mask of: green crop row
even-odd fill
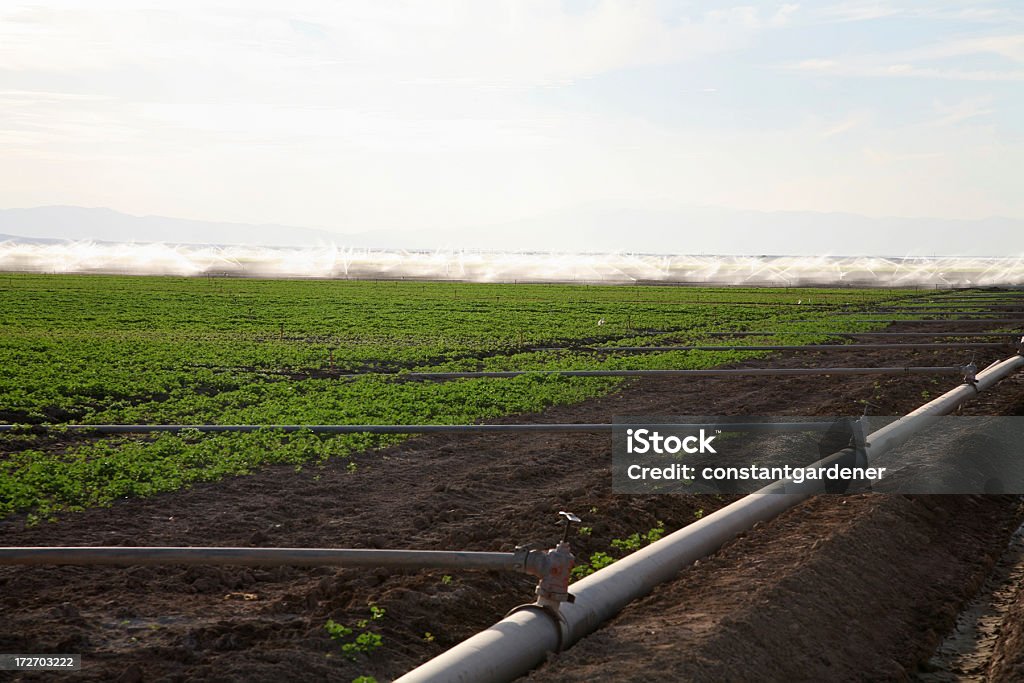
[[[86,276],[3,275],[0,284],[0,423],[354,424],[466,423],[577,402],[611,391],[617,379],[546,376],[431,382],[403,382],[404,371],[701,368],[757,356],[741,352],[679,352],[644,354],[592,354],[577,347],[717,342],[708,332],[737,329],[771,330],[771,336],[745,339],[742,343],[793,343],[823,341],[830,314],[900,301],[908,292],[877,290],[728,289],[344,281],[278,281]],[[249,434],[65,439],[55,434],[0,435],[0,517],[22,510],[40,514],[109,503],[117,498],[171,490],[276,463],[299,464],[347,454],[396,440],[358,436],[283,435],[263,432]],[[842,318],[845,329],[869,329],[866,313]]]

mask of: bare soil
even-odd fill
[[[926,661],[994,564],[1021,516],[1017,498],[1005,496],[831,496],[814,498],[736,540],[633,605],[602,629],[532,674],[535,680],[902,680]],[[0,567],[0,653],[82,653],[84,666],[74,680],[165,681],[205,680],[272,681],[395,677],[499,619],[509,608],[532,599],[530,578],[493,572],[458,573],[286,568],[171,567]],[[27,527],[22,517],[0,521],[3,545],[196,545],[511,550],[518,544],[552,545],[558,539],[554,513],[563,508],[580,514],[593,532],[573,544],[581,557],[662,521],[671,532],[731,501],[719,496],[624,496],[611,494],[610,436],[585,434],[428,435],[356,457],[356,473],[343,460],[301,470],[274,466],[255,474],[66,516],[56,523]],[[687,380],[671,378],[636,381],[605,397],[505,421],[607,422],[617,415],[856,415],[869,400],[876,414],[902,414],[956,384],[952,377],[801,376]],[[847,353],[782,354],[738,366],[951,365],[970,358],[950,351],[867,352],[853,347]],[[380,649],[348,659],[323,627],[328,618],[350,626],[369,617],[370,602],[387,611],[368,627],[384,637]],[[1024,377],[1010,378],[965,409],[965,413],[1024,415]],[[1000,645],[999,676],[1011,681],[1022,665],[1024,597]],[[979,367],[1013,352],[978,352]],[[987,324],[970,322],[956,329],[985,330]],[[904,323],[898,330],[935,329]]]

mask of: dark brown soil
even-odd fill
[[[750,533],[621,614],[606,627],[534,674],[538,680],[746,679],[900,679],[928,656],[1004,544],[1017,514],[1016,500],[1005,497],[859,497],[815,498]],[[482,572],[451,573],[282,568],[274,570],[167,566],[142,568],[0,568],[0,653],[82,653],[85,668],[74,680],[350,680],[362,674],[391,679],[499,619],[508,608],[532,599],[532,581],[521,576]],[[431,435],[357,457],[358,471],[348,473],[345,460],[305,469],[269,468],[257,474],[67,516],[56,523],[27,528],[20,518],[0,522],[3,545],[241,545],[506,550],[523,543],[554,544],[556,511],[571,509],[594,531],[574,544],[580,557],[607,548],[611,540],[664,523],[670,532],[730,502],[719,496],[618,496],[611,494],[610,439],[606,434]],[[877,414],[902,414],[955,384],[954,378],[854,376],[639,381],[610,396],[507,421],[605,422],[626,414],[855,415],[871,400]],[[907,352],[901,356],[853,349],[842,353],[785,355],[746,364],[756,366],[950,365],[970,359],[947,350]],[[387,610],[370,628],[384,636],[381,649],[348,660],[323,627],[328,618],[350,626],[369,616],[369,602]],[[977,414],[1024,414],[1024,378],[1011,378],[969,408]],[[1012,352],[978,354],[979,368]],[[958,330],[984,330],[986,323],[962,323]]]
[[[1024,680],[1024,586],[1018,586],[1015,599],[1009,608],[1005,616],[987,673],[991,681],[1019,681]]]
[[[692,681],[905,680],[928,658],[957,615],[960,600],[976,590],[998,555],[1000,545],[1012,528],[1006,509],[1012,498],[969,496],[867,496],[842,499],[814,498],[739,539],[623,611],[613,622],[534,673],[536,681],[659,680],[671,671],[671,679]]]

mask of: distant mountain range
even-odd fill
[[[258,225],[203,221],[154,216],[135,216],[104,208],[57,206],[0,210],[0,240],[45,241],[57,240],[186,244],[247,245],[296,247],[327,246],[391,249],[468,249],[686,254],[747,254],[932,256],[1024,256],[1024,220],[997,217],[980,220],[874,217],[843,213],[743,211],[711,207],[681,207],[661,210],[629,209],[614,206],[585,205],[502,224],[436,231],[378,230],[346,234],[316,229],[268,224]]]

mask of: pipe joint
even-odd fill
[[[517,546],[513,552],[512,565],[513,570],[526,573],[530,573],[527,568],[530,556],[535,551],[531,551],[528,545],[521,546]]]
[[[526,611],[544,615],[552,621],[555,627],[557,635],[557,641],[553,650],[555,652],[561,652],[566,648],[569,641],[569,626],[565,618],[558,609],[536,603],[530,603],[517,606],[512,609],[506,614],[504,618],[508,618],[514,614]]]

